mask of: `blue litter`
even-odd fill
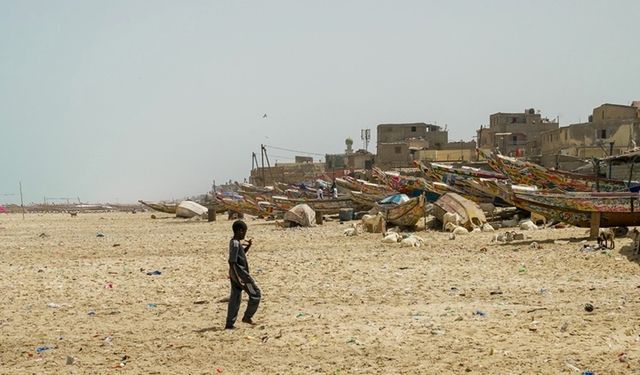
[[[475,310],[477,311],[474,311],[473,315],[482,317],[486,317],[487,315],[488,314],[480,310]]]
[[[147,304],[147,307],[150,308],[156,308],[157,306],[157,304],[151,303]]]
[[[52,349],[51,347],[47,346],[39,346],[36,348],[36,352],[39,353],[43,353],[45,351]]]

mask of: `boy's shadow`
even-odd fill
[[[209,327],[193,330],[194,333],[202,334],[208,332],[218,332],[223,331],[223,328],[221,327],[215,326],[217,327]]]

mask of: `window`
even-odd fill
[[[606,129],[600,129],[598,132],[598,138],[603,139],[607,138]]]
[[[399,146],[395,146],[394,150],[396,154],[400,154],[401,152],[401,147]]]
[[[411,132],[416,132],[416,127],[414,126],[411,127]]]
[[[513,145],[517,145],[517,137],[518,136],[514,135],[512,137],[512,143]]]

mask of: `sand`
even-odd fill
[[[257,328],[240,323],[235,331],[222,330],[229,287],[226,260],[231,223],[224,218],[214,222],[176,219],[159,213],[153,221],[149,213],[90,213],[73,218],[64,214],[0,215],[0,373],[96,373],[196,374],[309,373],[353,374],[388,373],[555,374],[591,370],[598,374],[640,373],[640,281],[637,258],[631,254],[630,239],[618,239],[615,251],[581,252],[585,228],[551,229],[527,232],[531,239],[509,244],[489,244],[492,235],[484,233],[448,240],[448,235],[437,231],[419,232],[428,244],[419,248],[401,248],[395,244],[382,244],[380,234],[341,235],[346,226],[333,221],[315,228],[283,230],[264,220],[248,220],[248,236],[255,240],[249,258],[253,273],[263,291],[263,301],[255,317]],[[594,312],[585,312],[585,303],[593,304]],[[538,250],[530,247],[532,240],[542,245]],[[160,275],[146,275],[158,269]],[[41,346],[50,348],[36,353]]]

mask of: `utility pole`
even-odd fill
[[[20,180],[19,184],[20,192],[21,205],[22,211],[22,215],[24,221],[25,216],[24,215],[25,213],[23,201],[22,184]]]

